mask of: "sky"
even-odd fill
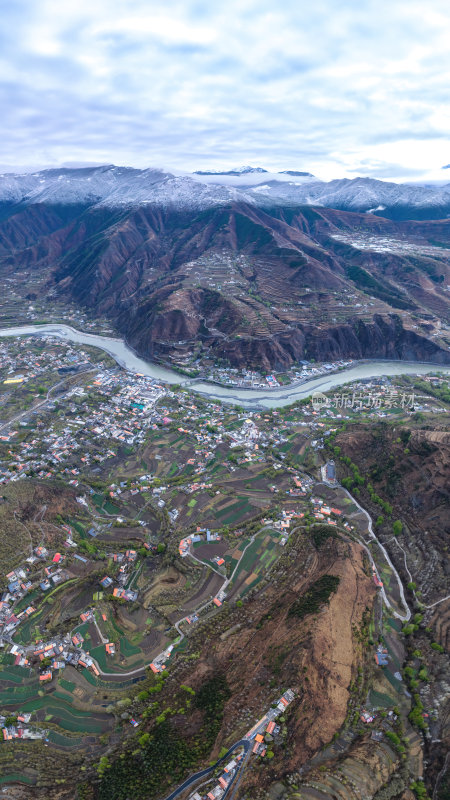
[[[289,169],[309,171],[323,179],[363,176],[395,180],[449,179],[449,172],[440,168],[450,163],[450,5],[448,0],[281,0],[182,0],[3,0],[0,36],[0,76],[1,110],[0,164],[3,169],[79,162],[120,164],[140,167],[155,166],[181,170],[232,168],[246,163],[275,171]]]

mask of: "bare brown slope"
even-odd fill
[[[194,669],[190,671],[189,682],[194,688],[202,683],[209,673],[225,672],[232,695],[226,706],[223,725],[211,757],[216,756],[222,745],[231,742],[245,732],[284,688],[291,687],[298,692],[288,724],[288,744],[281,764],[277,757],[276,776],[300,766],[331,738],[344,722],[349,698],[349,685],[362,658],[360,646],[354,637],[354,631],[359,628],[364,611],[371,608],[375,589],[363,568],[363,550],[355,543],[333,540],[317,555],[301,535],[289,557],[285,556],[271,575],[271,583],[267,590],[247,603],[244,610],[235,610],[231,619],[216,617],[209,624],[209,632],[202,632],[200,656]],[[340,578],[338,590],[317,614],[310,614],[302,620],[287,615],[294,601],[323,574],[333,574]],[[240,616],[243,626],[223,638],[221,633],[236,624]]]

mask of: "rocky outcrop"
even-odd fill
[[[233,366],[241,368],[250,366],[281,370],[289,367],[300,360],[333,361],[349,358],[356,359],[378,359],[420,361],[438,364],[450,364],[450,354],[425,337],[403,327],[400,318],[395,315],[384,317],[377,315],[371,323],[355,320],[345,325],[339,326],[316,328],[310,325],[291,328],[282,333],[265,338],[247,337],[230,337],[223,334],[215,335],[202,328],[199,321],[194,322],[180,309],[165,314],[149,315],[139,313],[131,320],[120,316],[119,324],[131,345],[144,356],[164,358],[179,340],[188,340],[193,346],[197,339],[205,341],[213,357],[224,359]],[[222,312],[230,324],[230,304],[218,303],[218,325]]]

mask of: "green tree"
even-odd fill
[[[97,771],[99,776],[102,777],[106,771],[108,769],[112,766],[111,765],[107,756],[102,756],[99,763],[97,767]]]

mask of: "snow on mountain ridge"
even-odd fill
[[[198,175],[214,175],[218,176],[222,175],[227,176],[235,176],[239,175],[257,173],[259,174],[264,173],[268,173],[266,169],[259,167],[244,166],[240,166],[229,170],[219,170],[215,169],[205,170],[199,170],[194,172],[193,174]]]
[[[312,176],[259,172],[260,168],[251,168],[251,173],[242,172],[236,177],[212,175],[208,176],[177,174],[156,168],[140,169],[107,165],[95,167],[50,169],[23,175],[8,173],[0,176],[0,202],[12,204],[24,203],[81,204],[117,207],[151,204],[163,207],[202,209],[232,202],[244,202],[263,207],[278,205],[313,205],[371,212],[382,208],[450,209],[450,184],[433,186],[391,183],[368,178],[340,179],[324,182]]]

